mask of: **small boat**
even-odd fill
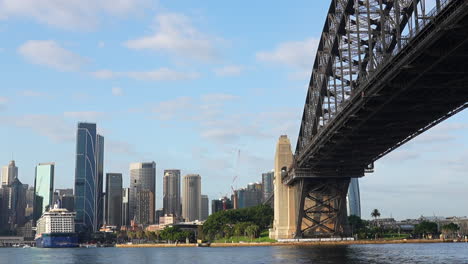
[[[24,245],[23,248],[30,248],[32,247],[28,245]]]
[[[197,243],[197,247],[210,247],[211,243],[210,242],[207,242],[203,243]]]

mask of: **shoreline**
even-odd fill
[[[432,240],[420,239],[413,239],[411,240],[369,240],[347,241],[323,241],[301,242],[256,242],[234,243],[211,243],[210,247],[248,247],[263,246],[261,247],[270,246],[324,246],[347,245],[354,245],[377,244],[404,244],[427,243],[455,243],[452,241]],[[121,248],[165,248],[188,247],[197,247],[196,243],[185,244],[184,242],[180,244],[118,244],[114,247]],[[464,241],[459,243],[465,243]]]

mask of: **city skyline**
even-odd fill
[[[290,137],[293,150],[296,143],[306,88],[315,50],[329,3],[300,1],[293,3],[279,3],[266,14],[259,3],[254,3],[247,11],[241,3],[225,3],[222,7],[217,3],[181,3],[176,1],[136,10],[129,7],[118,16],[108,6],[84,18],[70,6],[64,6],[65,16],[76,18],[64,21],[53,15],[46,18],[29,13],[29,9],[6,10],[5,25],[0,30],[12,36],[0,45],[0,54],[4,63],[0,66],[4,76],[0,98],[0,134],[2,150],[0,157],[3,166],[14,158],[19,168],[19,177],[23,183],[33,184],[35,164],[46,161],[56,161],[56,188],[72,188],[74,175],[75,126],[81,120],[99,123],[98,132],[106,136],[105,172],[123,173],[123,186],[129,186],[128,165],[133,162],[153,160],[157,162],[156,208],[162,208],[162,177],[164,169],[179,168],[182,174],[198,173],[204,177],[203,192],[213,200],[231,192],[231,186],[239,188],[260,180],[261,174],[272,169],[275,143],[279,135],[286,134]],[[437,126],[375,163],[375,172],[360,179],[362,216],[369,219],[372,208],[380,208],[382,215],[402,218],[417,217],[421,215],[468,215],[462,203],[467,179],[468,112],[464,111]],[[187,46],[166,46],[156,41],[161,35],[173,40],[184,40]],[[240,21],[224,10],[242,11],[244,19]],[[50,54],[52,60],[45,60],[42,54]],[[195,33],[190,36],[184,28]]]

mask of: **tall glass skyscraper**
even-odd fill
[[[361,217],[360,193],[358,178],[351,178],[351,180],[349,186],[347,198],[348,215],[355,215]]]
[[[164,214],[171,214],[180,217],[181,215],[181,211],[180,178],[180,170],[172,169],[170,170],[164,170],[163,183],[163,206]]]
[[[274,179],[274,171],[270,171],[272,172],[262,173],[262,177],[263,195],[263,201],[265,201],[270,198],[271,195],[273,195],[274,189],[273,181]]]
[[[54,175],[55,163],[40,163],[36,166],[35,175],[34,189],[33,208],[33,216],[34,224],[42,215],[42,214],[50,209],[56,201],[52,201],[54,186]]]
[[[97,139],[96,130],[96,124],[92,123],[78,123],[77,133],[76,154],[75,179],[75,204],[76,216],[75,223],[77,231],[96,231],[98,228],[98,219],[99,201],[101,197],[102,189],[102,182],[101,185],[101,189],[99,192],[98,163],[98,156],[103,156],[103,139]]]
[[[156,162],[146,162],[144,163],[134,163],[130,164],[130,189],[129,212],[130,220],[136,220],[138,224],[141,224],[145,225],[154,223],[155,205],[155,198],[156,194],[155,190],[156,184]]]
[[[122,222],[122,173],[107,173],[106,176],[106,224],[120,227]]]
[[[104,136],[97,134],[96,141],[96,161],[97,175],[96,173],[97,181],[96,198],[97,206],[96,204],[97,212],[97,219],[96,221],[98,229],[103,225],[105,216],[104,211],[104,203],[103,182],[104,170],[103,166],[104,162]]]

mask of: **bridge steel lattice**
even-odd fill
[[[332,0],[321,37],[312,71],[293,163],[282,180],[284,184],[297,187],[298,198],[297,227],[296,237],[342,236],[348,234],[346,219],[346,195],[350,178],[363,176],[367,167],[375,161],[418,135],[468,106],[468,0]],[[430,2],[435,2],[434,8],[427,11],[426,6]]]

